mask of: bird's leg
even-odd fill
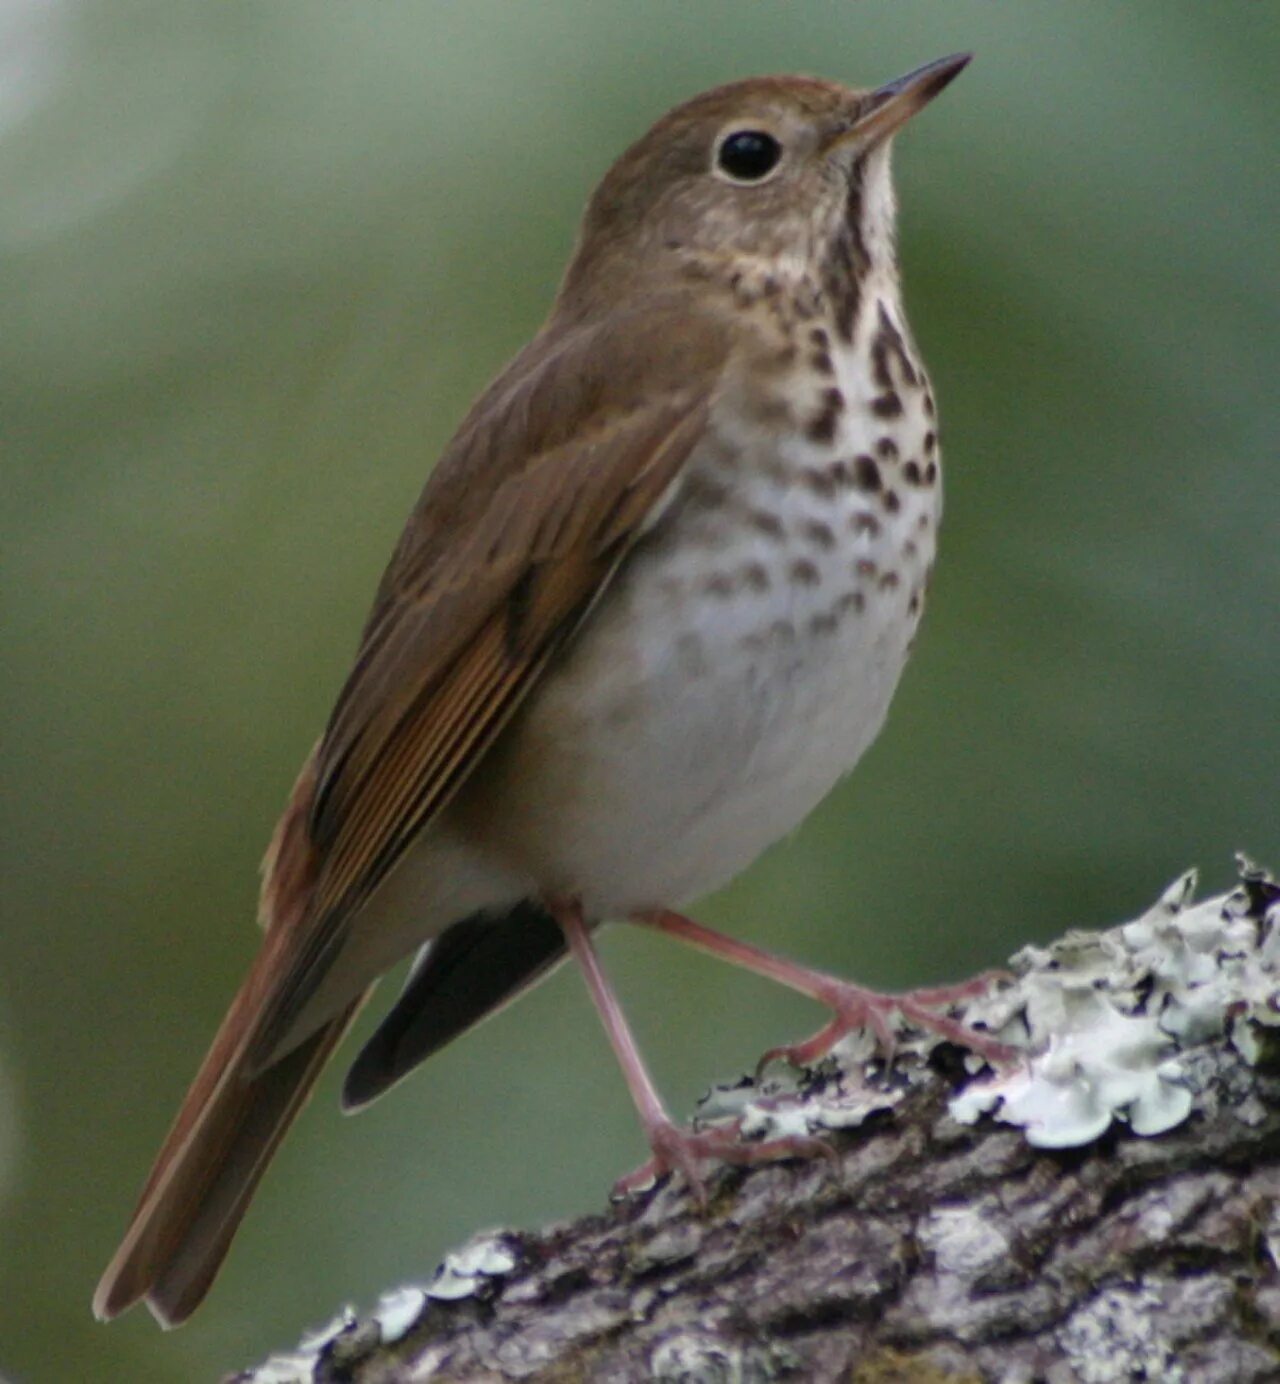
[[[747,943],[732,939],[674,912],[663,910],[636,916],[633,921],[652,927],[720,958],[746,968],[809,996],[834,1012],[831,1021],[805,1042],[772,1049],[761,1059],[761,1066],[778,1057],[805,1066],[826,1055],[849,1031],[870,1028],[885,1056],[891,1058],[895,1045],[894,1018],[898,1016],[994,1063],[1016,1059],[1017,1050],[936,1011],[958,1001],[979,996],[1005,973],[989,971],[961,984],[895,993],[876,992],[779,957]]]
[[[622,1070],[652,1151],[652,1159],[614,1185],[617,1193],[627,1193],[649,1184],[654,1178],[673,1170],[681,1172],[699,1203],[706,1205],[706,1190],[697,1164],[705,1160],[752,1163],[794,1156],[830,1155],[830,1148],[820,1140],[797,1137],[751,1142],[742,1141],[737,1125],[703,1131],[685,1130],[672,1121],[647,1071],[615,993],[602,966],[580,908],[575,902],[553,901],[549,905],[582,972],[590,994]]]

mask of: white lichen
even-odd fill
[[[1262,1244],[1275,1267],[1280,1270],[1280,1204],[1273,1204],[1270,1210],[1265,1223],[1261,1228]]]
[[[384,1343],[393,1343],[403,1338],[417,1322],[427,1301],[427,1293],[421,1288],[411,1284],[385,1292],[381,1295],[372,1315],[379,1328],[380,1340]]]
[[[1030,1144],[1051,1149],[1089,1144],[1119,1120],[1140,1136],[1155,1136],[1184,1122],[1194,1106],[1193,1084],[1181,1054],[1224,1033],[1248,1062],[1259,1059],[1259,1027],[1280,1027],[1280,891],[1260,869],[1240,860],[1241,886],[1227,894],[1192,905],[1196,873],[1184,873],[1139,919],[1104,932],[1074,931],[1047,947],[1026,946],[1011,960],[1014,980],[956,1008],[957,1017],[1027,1055],[994,1073],[981,1058],[968,1057],[970,1072],[987,1074],[951,1099],[950,1114],[961,1123],[974,1123],[983,1113],[1024,1129]],[[941,1040],[907,1029],[898,1045],[899,1061],[887,1068],[867,1034],[853,1034],[812,1070],[797,1072],[771,1068],[763,1079],[714,1088],[699,1109],[700,1124],[738,1121],[744,1137],[766,1139],[803,1136],[859,1125],[872,1115],[894,1107],[926,1072],[922,1061]]]
[[[517,1260],[509,1238],[501,1232],[489,1231],[476,1235],[458,1250],[446,1255],[430,1283],[424,1290],[427,1297],[451,1301],[470,1296],[486,1289],[490,1280],[509,1273],[516,1265]]]
[[[1158,1380],[1165,1384],[1185,1384],[1189,1377],[1179,1360],[1176,1343],[1171,1339],[1160,1293],[1145,1283],[1105,1288],[1075,1311],[1056,1333],[1057,1341],[1079,1384],[1125,1384],[1133,1380]]]
[[[383,1294],[368,1319],[373,1328],[368,1346],[392,1344],[404,1338],[419,1321],[430,1299],[453,1301],[488,1291],[492,1281],[514,1270],[518,1260],[510,1237],[501,1231],[479,1233],[459,1249],[446,1255],[429,1283],[422,1286],[409,1284]],[[247,1384],[312,1384],[322,1355],[341,1337],[360,1329],[360,1320],[352,1307],[345,1307],[322,1327],[305,1333],[294,1351],[273,1355],[245,1377]]]
[[[319,1356],[318,1352],[275,1353],[246,1376],[247,1384],[312,1384]]]
[[[647,1378],[655,1384],[764,1384],[769,1380],[795,1377],[801,1362],[785,1344],[760,1342],[749,1344],[730,1342],[712,1331],[695,1329],[674,1331],[659,1341],[650,1354]]]
[[[1122,1014],[1102,990],[1074,993],[1066,986],[1057,1028],[1031,1031],[1048,1033],[1044,1047],[1016,1067],[985,1082],[976,1082],[949,1103],[953,1118],[971,1124],[981,1112],[994,1112],[1002,1121],[1024,1127],[1028,1141],[1037,1147],[1062,1148],[1089,1143],[1105,1132],[1116,1117],[1126,1120],[1137,1134],[1154,1135],[1176,1126],[1189,1114],[1193,1101],[1179,1065],[1170,1055],[1174,1045],[1153,1016]]]
[[[1027,1060],[969,1088],[951,1101],[951,1115],[968,1124],[984,1112],[1025,1129],[1029,1143],[1057,1149],[1091,1143],[1119,1119],[1141,1136],[1157,1135],[1180,1124],[1192,1112],[1193,1094],[1181,1052],[1226,1033],[1247,1061],[1256,1061],[1259,1051],[1255,1025],[1280,1025],[1275,999],[1280,988],[1280,905],[1266,876],[1242,859],[1242,885],[1230,893],[1191,906],[1197,876],[1191,871],[1176,879],[1149,910],[1136,920],[1103,933],[1075,932],[1046,948],[1026,947],[1011,960],[1018,982],[994,1001],[1003,1011],[997,1025],[992,1001],[980,1001],[964,1015],[970,1023],[981,1016],[1007,1040],[1030,1051]]]
[[[1009,1236],[986,1204],[935,1207],[919,1226],[918,1235],[920,1245],[931,1257],[937,1275],[951,1275],[970,1281],[1008,1258],[1011,1250]]]
[[[698,1127],[736,1122],[745,1138],[802,1137],[825,1131],[856,1127],[874,1113],[890,1110],[902,1100],[906,1089],[851,1080],[847,1077],[872,1058],[875,1042],[868,1033],[860,1032],[845,1037],[827,1060],[812,1070],[797,1070],[782,1063],[774,1063],[758,1079],[744,1078],[735,1083],[714,1086],[700,1102],[697,1115]]]
[[[325,1325],[304,1332],[295,1351],[273,1354],[247,1376],[248,1384],[311,1384],[322,1353],[334,1340],[353,1328],[357,1320],[354,1308],[345,1305]]]
[[[307,1331],[300,1338],[297,1349],[298,1354],[309,1354],[318,1355],[327,1345],[352,1327],[357,1320],[354,1306],[344,1305],[324,1326]]]

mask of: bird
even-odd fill
[[[956,53],[871,90],[801,75],[746,78],[697,95],[664,115],[613,164],[590,197],[570,262],[544,325],[478,398],[431,471],[379,584],[351,672],[292,792],[263,861],[260,948],[169,1131],[93,1302],[103,1320],[143,1300],[165,1328],[182,1323],[206,1295],[270,1158],[382,973],[415,955],[402,992],[351,1066],[342,1091],[346,1109],[366,1106],[444,1045],[574,957],[620,1061],[651,1149],[641,1175],[680,1174],[700,1193],[702,1164],[814,1152],[804,1139],[751,1144],[731,1129],[694,1132],[673,1122],[649,1076],[593,944],[605,920],[634,921],[753,969],[826,1003],[834,1017],[814,1037],[777,1053],[813,1061],[853,1027],[868,1024],[887,1049],[900,1016],[995,1058],[999,1047],[941,1011],[984,983],[883,996],[714,932],[677,910],[732,878],[797,825],[853,767],[879,731],[914,639],[932,573],[942,501],[933,388],[905,318],[897,259],[890,150],[894,134],[958,75],[971,56]]]

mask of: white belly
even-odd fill
[[[800,822],[859,758],[879,731],[914,635],[935,544],[941,489],[922,396],[903,396],[906,413],[889,424],[873,415],[859,383],[864,372],[837,372],[846,402],[835,437],[817,444],[796,431],[745,460],[727,425],[690,461],[691,486],[627,562],[568,654],[541,685],[482,773],[485,846],[543,891],[579,895],[590,917],[612,917],[681,903],[722,884]],[[897,456],[879,442],[894,437]]]

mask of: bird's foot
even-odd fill
[[[869,1029],[886,1061],[892,1061],[897,1042],[895,1021],[901,1019],[981,1057],[994,1065],[1010,1063],[1018,1058],[1019,1050],[938,1011],[983,994],[996,982],[1010,978],[1005,971],[988,971],[960,984],[884,994],[825,976],[814,997],[830,1007],[834,1017],[820,1030],[804,1042],[772,1048],[760,1059],[760,1070],[774,1060],[784,1060],[796,1066],[809,1066],[828,1054],[838,1042],[853,1031]]]
[[[826,1055],[846,1034],[859,1029],[870,1029],[887,1061],[891,1060],[896,1046],[895,1021],[900,1018],[972,1052],[995,1064],[1016,1061],[1019,1051],[936,1010],[982,994],[995,982],[1013,978],[1003,971],[989,971],[958,985],[920,989],[896,994],[884,994],[848,983],[834,976],[773,955],[753,945],[720,934],[668,909],[639,914],[635,920],[806,995],[833,1011],[833,1019],[806,1042],[772,1049],[761,1058],[758,1070],[779,1057],[803,1067]]]
[[[706,1185],[698,1164],[712,1162],[747,1165],[793,1158],[835,1157],[833,1148],[820,1138],[796,1135],[761,1141],[743,1139],[739,1122],[705,1130],[687,1130],[667,1120],[655,1121],[647,1130],[652,1156],[642,1165],[616,1182],[612,1191],[615,1197],[623,1197],[648,1187],[658,1178],[670,1172],[678,1172],[683,1176],[695,1200],[705,1209],[707,1203]]]

